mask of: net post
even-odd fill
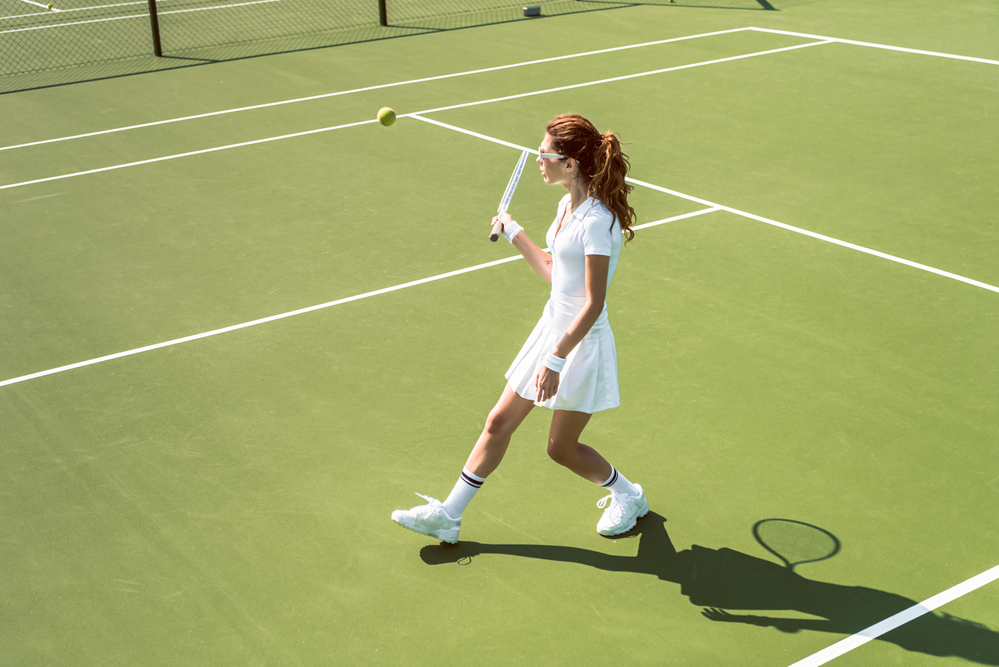
[[[148,0],[150,23],[151,28],[154,52],[156,57],[162,57],[162,52],[160,35],[158,23],[158,17],[155,0]]]
[[[380,25],[384,26],[388,26],[387,19],[387,15],[386,0],[378,0],[379,7]]]

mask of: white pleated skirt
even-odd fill
[[[576,297],[553,292],[542,316],[505,375],[510,387],[523,398],[534,401],[536,405],[553,409],[592,413],[620,406],[616,345],[605,309],[585,337],[568,356],[560,377],[560,383],[555,396],[543,402],[537,402],[535,378],[547,354],[554,349],[585,304],[585,297]]]

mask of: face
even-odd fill
[[[536,160],[540,166],[540,169],[546,184],[559,184],[566,185],[574,176],[575,161],[571,158],[561,159],[544,158],[544,154],[555,154],[550,135],[546,134],[539,149],[541,154]]]

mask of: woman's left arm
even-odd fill
[[[556,356],[565,359],[590,330],[603,311],[606,294],[610,257],[603,255],[585,255],[586,303],[557,345],[551,352]],[[536,386],[539,402],[543,402],[556,394],[559,382],[559,374],[543,365],[536,377]]]
[[[602,255],[585,255],[585,262],[586,303],[556,347],[552,352],[558,357],[565,358],[587,334],[602,312],[605,303],[610,257]]]

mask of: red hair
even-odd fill
[[[634,188],[624,180],[631,166],[627,156],[621,151],[621,143],[614,132],[601,134],[590,121],[578,114],[559,115],[549,123],[546,129],[551,139],[552,151],[575,160],[580,164],[580,172],[589,179],[588,196],[598,199],[606,205],[617,219],[628,241],[635,237],[632,228],[636,220],[635,210],[627,203],[627,196]]]

